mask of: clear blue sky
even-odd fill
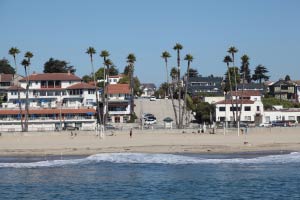
[[[111,53],[111,59],[122,72],[126,63],[126,56],[130,53],[134,53],[137,58],[135,74],[139,77],[141,82],[152,82],[158,85],[165,81],[165,72],[164,63],[160,56],[162,51],[167,50],[174,56],[170,59],[170,67],[176,66],[176,54],[172,48],[177,41],[183,45],[182,56],[190,52],[194,57],[192,67],[197,69],[203,76],[212,74],[223,76],[226,70],[226,66],[222,61],[229,46],[236,46],[239,50],[236,58],[240,58],[244,53],[250,57],[250,64],[251,72],[259,64],[266,66],[270,71],[271,79],[276,80],[288,74],[294,79],[300,79],[299,59],[300,55],[300,0],[206,0],[112,0],[106,1],[102,0],[25,0],[0,0],[0,20],[1,24],[0,41],[0,57],[8,58],[13,63],[7,51],[13,46],[17,47],[23,52],[18,58],[19,64],[25,51],[30,51],[34,54],[31,71],[42,72],[44,63],[51,57],[65,60],[76,67],[76,75],[81,76],[92,73],[88,55],[84,53],[89,46],[93,46],[97,51],[95,58],[97,68],[101,66],[102,60],[97,53],[105,49]],[[186,62],[182,62],[183,70],[186,70]]]

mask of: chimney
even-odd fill
[[[69,69],[68,71],[68,75],[71,75],[71,71]]]

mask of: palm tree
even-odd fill
[[[251,82],[251,78],[249,66],[249,59],[248,54],[247,56],[246,54],[242,56],[241,59],[242,63],[240,64],[242,64],[240,68],[240,74],[242,78],[243,76],[243,81],[247,81],[247,83],[250,83]]]
[[[236,116],[235,118],[237,119],[238,108],[237,97],[237,78],[235,65],[234,61],[235,63],[235,58],[234,56],[236,52],[237,54],[238,50],[239,49],[237,49],[233,46],[229,47],[229,48],[227,52],[231,54],[232,58],[232,62],[234,69],[233,67],[234,71],[234,80],[236,95],[235,97],[236,101]]]
[[[190,65],[194,58],[193,57],[191,54],[187,54],[184,59],[185,60],[188,62],[187,69],[186,79],[185,84],[184,102],[184,104],[182,110],[182,119],[185,113],[187,102],[187,92],[189,81],[189,77]]]
[[[25,111],[27,115],[27,121],[25,116],[25,126],[28,132],[28,124],[29,108],[29,104],[28,100],[29,96],[29,83],[30,85],[29,78],[29,65],[31,64],[30,61],[33,56],[33,53],[28,51],[27,51],[24,56],[26,58],[27,58],[28,63],[29,63],[28,67],[26,67],[26,69],[24,65],[25,70],[26,80],[27,84],[26,85],[26,94],[25,107]]]
[[[178,109],[179,113],[179,119],[178,128],[182,128],[182,124],[181,107],[181,86],[180,69],[180,51],[181,49],[182,51],[183,47],[180,43],[176,43],[174,47],[173,48],[177,53],[177,69],[178,73],[177,77],[178,92],[179,93],[178,95],[179,111]]]
[[[108,101],[106,92],[107,92],[105,88],[106,88],[105,85],[110,83],[108,81],[109,65],[106,64],[107,57],[111,56],[110,55],[110,53],[106,50],[102,50],[100,54],[100,57],[104,58],[103,59],[103,63],[107,68],[105,69],[104,67],[104,74],[103,91],[103,101],[105,104],[105,114],[103,118],[103,124],[106,124],[108,113]]]
[[[171,95],[171,99],[174,113],[176,125],[178,128],[178,118],[175,105],[174,100],[173,91],[174,87],[170,88],[168,67],[168,60],[171,56],[169,52],[165,51],[163,51],[161,56],[164,60],[165,61],[166,75],[166,79],[168,87],[168,92],[170,97]],[[173,80],[173,76],[177,74],[177,71],[175,67],[173,70],[173,71],[174,74],[172,75],[171,76]],[[174,72],[175,69],[175,73]]]
[[[109,81],[108,77],[109,77],[110,66],[114,65],[113,64],[111,60],[109,59],[105,59],[104,65],[106,66],[106,80],[107,88],[108,88]],[[104,123],[108,122],[107,121],[108,115],[108,95],[109,94],[105,93],[105,105],[106,111],[105,109]],[[106,92],[108,92],[108,90],[105,91],[105,85],[104,87],[104,91]]]
[[[235,113],[233,107],[233,103],[232,92],[232,88],[231,77],[230,72],[229,63],[233,61],[232,60],[230,56],[225,56],[223,62],[225,62],[227,64],[228,78],[229,83],[230,95],[231,102],[232,108],[233,118],[235,122]],[[226,105],[226,102],[225,103]]]
[[[95,74],[93,63],[93,55],[96,54],[96,50],[92,47],[89,47],[86,51],[86,53],[90,55],[91,66],[92,68],[93,79],[95,88],[96,102],[98,119],[97,126],[97,131],[98,129],[98,124],[100,124],[101,120],[100,109],[99,105],[98,92],[96,79]]]
[[[29,83],[29,79],[27,71],[28,66],[29,68],[30,62],[28,60],[24,59],[23,60],[21,63],[24,67],[26,79],[26,94],[25,109],[25,117],[24,132],[27,132],[28,130],[28,117],[29,113],[28,104],[28,93]]]
[[[242,110],[244,94],[244,89],[246,77],[246,73],[249,72],[249,58],[246,54],[241,57],[242,63],[241,69],[242,77],[243,77],[242,80],[242,92],[241,96],[240,109],[238,117],[238,121],[240,124],[241,118]]]
[[[20,53],[20,51],[17,47],[13,47],[9,50],[9,54],[13,56],[15,65],[15,73],[17,77],[18,75],[18,69],[16,59],[16,55]],[[18,84],[17,86],[18,102],[19,108],[19,112],[21,123],[21,130],[24,131],[24,127],[22,113],[22,106],[20,98],[20,90]],[[14,79],[15,81],[15,78]]]
[[[134,90],[133,92],[134,88],[133,77],[134,68],[134,64],[136,60],[135,54],[131,53],[127,56],[127,62],[129,65],[129,69],[130,85],[130,93],[131,91],[130,97],[131,95],[130,100],[131,103],[130,104],[131,114],[133,114],[134,110],[133,106],[134,104]]]

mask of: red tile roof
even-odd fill
[[[11,82],[13,79],[14,75],[12,74],[0,74],[0,82]]]
[[[217,104],[231,104],[231,100],[223,100],[216,103]],[[254,101],[246,99],[245,98],[242,102],[244,104],[254,104]],[[235,103],[241,104],[241,102],[240,98],[239,100],[235,101],[237,100],[233,100],[233,104],[237,104]]]
[[[78,83],[70,86],[65,89],[95,89],[95,86],[84,82],[80,82],[82,83]]]
[[[234,96],[241,96],[243,95],[244,97],[257,96],[261,96],[261,91],[255,90],[244,90],[243,92],[240,90],[236,91],[233,91],[232,94]]]
[[[32,81],[52,80],[71,81],[81,81],[81,78],[73,74],[69,73],[44,73],[42,74],[33,74],[29,76],[29,80]],[[22,79],[21,78],[20,82],[24,82],[26,81],[26,77]]]
[[[129,84],[109,84],[107,88],[108,92],[108,94],[130,94],[130,91]]]
[[[77,109],[41,109],[31,109],[29,110],[29,114],[60,114],[60,112],[63,114],[82,114],[91,113],[95,114],[96,112],[96,110],[91,108],[81,108]],[[17,109],[13,109],[15,110],[0,110],[0,115],[17,115],[19,114],[19,110]],[[23,109],[22,111],[23,115],[25,112]]]

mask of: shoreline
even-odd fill
[[[177,154],[186,153],[209,154],[237,154],[274,153],[279,153],[300,152],[300,128],[296,128],[253,129],[247,134],[237,136],[235,132],[229,132],[224,135],[220,131],[215,134],[201,133],[197,133],[196,130],[133,130],[133,137],[130,139],[128,131],[122,131],[108,132],[104,139],[100,139],[92,132],[76,131],[76,136],[70,136],[71,131],[63,132],[23,133],[4,133],[0,138],[0,157],[18,156],[22,157],[31,156],[87,156],[102,153],[168,153]]]

